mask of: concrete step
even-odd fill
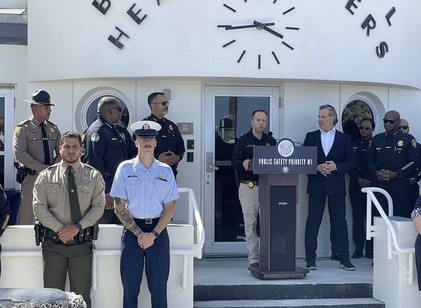
[[[275,300],[224,300],[202,301],[194,301],[194,308],[241,308],[271,308],[275,307],[280,308],[294,307],[317,308],[335,307],[336,308],[385,308],[385,304],[382,302],[372,298],[353,298],[349,299],[329,298],[322,299],[297,299]]]
[[[290,284],[271,284],[259,285],[255,284],[243,285],[208,285],[204,286],[196,285],[194,288],[194,301],[223,300],[270,300],[293,299],[306,299],[329,298],[372,298],[373,294],[372,283],[332,283],[302,284],[292,283]]]

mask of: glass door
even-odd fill
[[[206,240],[204,252],[207,255],[247,255],[245,240],[242,212],[238,197],[238,185],[234,170],[231,167],[231,159],[236,140],[251,129],[251,115],[254,110],[263,109],[269,114],[269,121],[266,133],[273,130],[278,136],[279,126],[279,88],[265,87],[205,87],[205,117],[206,121],[205,146],[205,220]]]
[[[15,181],[15,174],[13,162],[14,161],[13,146],[13,134],[15,127],[14,88],[0,88],[0,183],[6,190],[15,189],[16,182]]]

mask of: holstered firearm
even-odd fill
[[[27,168],[19,163],[20,162],[15,161],[14,164],[14,165],[17,170],[16,177],[16,181],[21,184],[24,180],[24,179],[29,172],[30,169]]]
[[[35,240],[36,246],[39,246],[44,240],[45,232],[45,227],[38,221],[37,221],[34,226],[35,236]]]

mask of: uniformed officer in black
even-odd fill
[[[100,171],[105,181],[106,185],[105,191],[106,195],[106,205],[103,217],[100,219],[99,223],[114,223],[119,224],[120,222],[114,213],[114,207],[113,200],[109,195],[115,172],[119,164],[123,161],[132,158],[137,155],[137,150],[129,132],[123,127],[116,125],[120,120],[122,108],[118,100],[113,97],[102,97],[98,104],[98,118],[90,126],[87,130],[84,137],[85,151],[85,155],[83,161]]]
[[[11,211],[10,206],[5,193],[2,186],[0,184],[0,237],[1,237],[5,230],[9,222]],[[1,259],[0,261],[0,276],[1,274]],[[2,249],[1,244],[0,246],[0,254]]]
[[[169,165],[172,169],[175,176],[176,176],[178,172],[177,170],[178,162],[182,159],[185,152],[184,140],[183,139],[176,124],[164,117],[168,113],[169,107],[169,102],[163,92],[154,92],[148,96],[148,104],[151,110],[151,115],[143,120],[155,121],[161,125],[161,129],[156,137],[157,143],[154,153],[156,159]]]
[[[365,227],[366,207],[366,194],[361,191],[361,188],[371,186],[370,175],[367,165],[368,153],[368,148],[370,147],[372,139],[372,135],[375,125],[374,121],[370,118],[364,118],[359,123],[360,138],[352,141],[354,151],[356,155],[358,163],[357,167],[349,173],[350,177],[349,192],[352,208],[353,225],[352,230],[353,239],[355,246],[355,251],[352,256],[352,258],[359,258],[363,256],[364,245],[365,246],[367,258],[372,258],[373,254],[373,250],[372,241],[366,241]]]
[[[400,123],[400,115],[396,110],[391,110],[385,114],[383,121],[384,123],[385,132],[374,136],[368,153],[368,166],[373,186],[379,187],[385,190],[390,194],[393,201],[393,216],[410,217],[413,208],[410,204],[409,200],[410,192],[410,178],[416,169],[416,163],[418,159],[418,153],[416,140],[411,134],[405,134],[398,130]],[[381,196],[378,196],[380,202],[387,214],[387,200]]]

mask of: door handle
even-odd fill
[[[208,172],[216,171],[219,170],[219,167],[209,164],[207,167],[207,170],[209,170]]]

